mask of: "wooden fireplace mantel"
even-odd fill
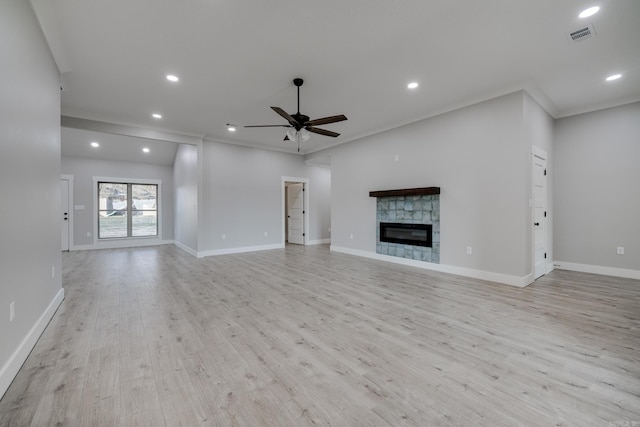
[[[440,187],[425,187],[423,188],[402,189],[394,190],[372,191],[369,194],[370,197],[386,197],[407,196],[430,195],[440,195]]]

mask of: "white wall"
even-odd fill
[[[173,176],[175,200],[174,209],[174,241],[180,245],[183,245],[193,253],[198,251],[198,163],[197,146],[184,144],[179,144],[176,154],[173,170]]]
[[[28,1],[18,0],[3,0],[0,4],[0,93],[0,397],[4,393],[63,297],[60,275],[61,267],[60,155],[60,89],[58,72]],[[15,321],[9,322],[9,303],[15,300]]]
[[[327,207],[331,203],[327,197],[330,191],[324,188],[330,180],[320,168],[306,165],[301,156],[257,149],[209,141],[205,141],[203,148],[203,212],[201,236],[201,252],[216,251],[238,248],[256,247],[282,244],[284,216],[282,194],[283,189],[282,177],[309,178],[310,203],[312,210],[310,214],[310,241],[328,238],[321,230],[328,229]],[[226,239],[222,239],[221,235],[225,233]]]
[[[108,242],[94,242],[94,223],[96,216],[94,209],[94,186],[93,176],[103,177],[162,180],[161,207],[162,234],[161,239],[165,241],[172,241],[174,234],[173,170],[172,166],[166,166],[140,163],[108,161],[67,157],[62,157],[62,174],[74,175],[74,185],[73,194],[74,206],[83,205],[85,210],[73,210],[73,231],[74,241],[71,249],[87,249],[107,246],[112,247],[129,245],[133,243],[112,241]],[[158,239],[150,239],[137,239],[140,244],[159,243]],[[86,235],[91,232],[91,236]]]
[[[441,227],[441,264],[479,271],[496,273],[523,281],[532,273],[530,208],[531,182],[530,164],[531,140],[524,125],[524,92],[518,92],[448,113],[317,153],[321,157],[331,154],[332,184],[332,246],[375,254],[375,198],[369,197],[369,191],[434,186],[441,187],[440,205]],[[473,247],[473,255],[466,255],[466,246]]]
[[[554,259],[559,262],[631,270],[635,271],[634,277],[640,277],[640,102],[556,120],[555,163],[555,193],[554,197],[555,229]],[[625,255],[616,255],[617,246],[625,247]],[[593,272],[616,274],[616,272],[600,269]]]

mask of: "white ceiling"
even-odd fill
[[[123,161],[164,165],[173,165],[178,144],[172,142],[135,137],[73,128],[63,127],[61,131],[62,144],[61,149],[62,156],[115,161]],[[92,142],[98,143],[100,147],[91,147]],[[143,148],[149,148],[149,153],[142,152]]]
[[[229,134],[226,124],[286,124],[269,106],[280,106],[291,114],[296,112],[296,91],[291,79],[302,76],[301,112],[313,118],[345,113],[349,121],[319,127],[342,133],[337,139],[316,135],[302,145],[302,155],[415,121],[449,110],[520,89],[530,92],[555,118],[640,100],[640,1],[636,0],[372,0],[181,0],[31,0],[63,75],[62,113],[67,116],[160,130],[264,148],[296,152],[295,144],[282,142],[285,128],[242,129]],[[577,43],[570,42],[566,33],[592,23],[598,35]],[[591,18],[579,19],[577,13],[596,4],[602,9]],[[616,71],[624,75],[620,80],[608,83],[603,79]],[[173,84],[164,79],[169,72],[180,76],[180,82]],[[416,80],[420,88],[411,92],[405,85]],[[162,113],[162,121],[151,118],[152,112]]]

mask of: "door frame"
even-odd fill
[[[304,205],[303,206],[303,245],[308,245],[309,239],[309,222],[310,215],[309,192],[309,178],[295,177],[281,176],[281,207],[282,231],[281,240],[283,247],[286,245],[286,229],[287,225],[286,222],[287,218],[286,205],[286,183],[299,183],[303,184],[303,194],[304,192],[303,201]]]
[[[60,181],[64,180],[68,181],[68,194],[69,192],[68,201],[68,215],[69,237],[68,235],[69,243],[69,251],[74,250],[74,202],[73,198],[74,190],[74,176],[72,175],[62,174],[60,177]]]
[[[547,152],[535,146],[532,146],[531,165],[531,175],[532,179],[531,184],[531,201],[530,205],[531,209],[531,233],[532,239],[531,243],[532,253],[532,279],[536,280],[535,274],[536,254],[535,227],[533,224],[535,221],[535,175],[534,162],[536,157],[544,161],[546,172],[548,165],[548,156]],[[549,209],[548,211],[549,203],[548,196],[549,192],[548,185],[548,180],[545,178],[543,199],[544,209],[548,214],[543,218],[544,224],[544,231],[543,235],[544,243],[544,253],[549,255]],[[543,275],[546,275],[549,271],[548,267],[549,259],[544,258]],[[545,177],[549,176],[545,172]]]

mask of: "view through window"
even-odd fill
[[[98,182],[98,239],[113,238],[141,237],[158,236],[158,185],[152,184],[118,183],[114,182]]]

